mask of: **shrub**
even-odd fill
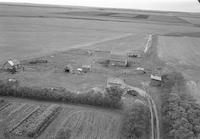
[[[59,130],[56,134],[55,138],[53,139],[70,139],[71,135],[71,130],[69,129],[65,129],[63,128]]]
[[[98,60],[98,63],[105,67],[108,67],[110,64],[110,60],[108,59],[100,59],[102,60]]]
[[[29,64],[35,64],[48,63],[48,61],[46,60],[40,59],[37,59],[29,61]]]

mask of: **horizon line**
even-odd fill
[[[46,7],[51,8],[55,7],[60,8],[67,8],[71,7],[88,8],[101,9],[105,9],[106,11],[106,9],[110,10],[108,9],[117,10],[122,10],[135,11],[133,10],[138,11],[143,11],[160,12],[167,13],[165,12],[178,13],[185,13],[196,14],[200,14],[200,12],[188,12],[182,11],[166,10],[161,10],[145,9],[137,8],[139,9],[135,8],[132,9],[128,8],[116,8],[96,6],[83,6],[79,5],[81,6],[76,5],[56,4],[48,4],[40,3],[24,2],[0,2],[0,5],[17,6],[21,6],[38,7]]]

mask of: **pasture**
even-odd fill
[[[67,50],[71,48],[78,47],[91,46],[96,44],[102,42],[99,47],[105,46],[107,41],[112,40],[108,45],[120,37],[131,33],[133,35],[132,39],[131,37],[125,38],[124,43],[115,47],[111,46],[112,49],[119,49],[118,51],[122,50],[120,45],[127,45],[128,50],[132,46],[137,48],[141,46],[145,43],[145,35],[152,33],[169,33],[173,31],[189,32],[200,30],[187,24],[179,26],[180,25],[173,22],[174,18],[169,17],[169,22],[162,21],[162,24],[159,24],[160,21],[158,21],[159,17],[156,17],[156,21],[152,22],[154,19],[150,22],[144,22],[144,20],[136,20],[131,19],[127,20],[120,17],[114,20],[106,20],[111,18],[103,13],[108,13],[117,12],[108,9],[103,12],[98,9],[77,8],[67,7],[54,7],[32,6],[8,5],[0,5],[0,29],[1,33],[0,38],[0,62],[4,61],[11,58],[24,59],[36,57],[45,55],[59,51]],[[85,12],[83,16],[88,18],[79,17],[81,18],[72,15],[68,16],[65,15],[60,17],[54,14],[52,14],[58,12],[72,12],[76,13]],[[94,18],[86,14],[94,11],[98,12],[102,12],[105,16],[99,16]],[[124,14],[134,14],[135,11],[120,11]],[[136,15],[142,14],[142,12],[136,12],[135,10]],[[120,39],[115,42],[121,41]],[[106,50],[106,47],[102,48]],[[152,14],[151,12],[148,14]]]

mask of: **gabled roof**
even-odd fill
[[[157,74],[158,75],[154,74],[151,74],[151,79],[159,81],[162,81],[162,77],[161,76]]]
[[[6,61],[11,65],[11,66],[20,65],[20,61],[19,61],[15,59],[11,60]]]

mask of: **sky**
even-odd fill
[[[193,12],[199,12],[200,14],[200,3],[197,1],[199,0],[0,0],[0,2],[20,2],[27,3],[46,4],[66,5],[83,6],[101,7],[112,8],[121,8],[134,9],[153,10],[174,11]]]

